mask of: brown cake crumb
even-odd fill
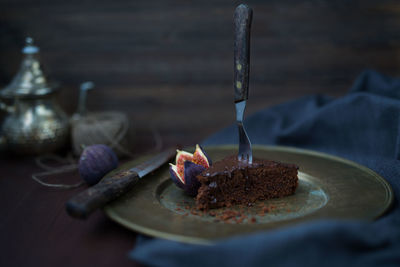
[[[263,210],[264,213],[266,213],[270,212],[270,208],[266,206],[264,206],[262,210]]]
[[[265,203],[260,203],[259,206],[261,209],[258,213],[259,216],[265,216],[265,213],[267,213],[271,210],[266,206],[265,207]]]
[[[193,209],[189,212],[193,215],[199,215],[199,212],[197,210]]]
[[[234,210],[230,209],[226,209],[228,210],[225,210],[220,213],[215,213],[211,211],[207,214],[215,214],[216,218],[220,221],[222,221],[226,223],[230,223],[234,222],[238,223],[242,221],[244,221],[239,219],[243,217],[243,214],[239,211]]]
[[[239,215],[241,213],[231,210],[227,210],[222,213],[222,214],[219,218],[225,221],[226,221]]]
[[[220,222],[232,224],[233,223],[239,224],[244,223],[256,223],[260,218],[265,216],[267,212],[268,213],[277,208],[275,205],[268,205],[263,201],[258,202],[254,203],[252,207],[248,207],[247,204],[240,204],[230,208],[226,207],[222,209],[200,210],[195,206],[185,205],[187,206],[180,208],[178,207],[174,210],[178,211],[184,211],[180,214],[183,216],[209,216],[209,220],[216,223],[220,223]],[[278,206],[282,209],[281,205]],[[284,209],[288,211],[290,209]],[[185,203],[188,204],[188,202]]]
[[[211,210],[208,214],[213,217],[217,216],[216,215],[216,212],[212,211]]]
[[[237,221],[237,223],[242,223],[246,218],[246,216],[242,215],[242,217],[241,215]]]

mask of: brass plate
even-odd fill
[[[357,219],[372,220],[382,215],[390,206],[393,200],[393,193],[389,184],[380,176],[371,170],[354,162],[326,154],[300,149],[285,147],[263,146],[253,146],[253,153],[255,157],[269,159],[296,164],[300,167],[299,174],[299,187],[294,195],[283,198],[264,201],[265,206],[275,208],[264,214],[260,214],[260,203],[256,203],[254,207],[246,208],[245,213],[249,218],[239,223],[228,223],[221,221],[216,221],[215,217],[207,215],[203,216],[192,214],[185,206],[194,207],[194,200],[186,195],[172,183],[169,177],[168,166],[163,167],[152,174],[145,177],[128,193],[105,207],[104,211],[111,219],[132,230],[151,236],[189,243],[210,243],[214,240],[253,232],[281,227],[318,219]],[[235,146],[214,146],[205,148],[210,157],[215,161],[220,159],[227,155],[238,153]],[[135,165],[145,159],[140,159],[118,168],[125,169]],[[256,222],[250,220],[251,216],[255,218]],[[223,208],[216,211],[223,212]],[[187,204],[181,205],[184,200]]]

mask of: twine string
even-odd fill
[[[71,157],[63,158],[52,154],[50,155],[46,155],[35,158],[35,161],[38,166],[45,170],[44,172],[35,173],[30,177],[34,180],[42,185],[49,187],[58,188],[69,189],[78,187],[84,184],[83,181],[73,184],[56,184],[44,182],[41,178],[43,177],[50,176],[56,174],[60,174],[69,172],[77,170],[78,164],[71,162]],[[56,161],[58,165],[56,168],[44,162],[47,160]],[[60,167],[59,164],[64,164]]]

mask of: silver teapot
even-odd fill
[[[58,86],[49,84],[41,68],[38,56],[39,52],[39,48],[34,45],[32,38],[26,38],[26,45],[22,51],[24,58],[18,72],[9,85],[0,91],[0,108],[8,113],[5,117],[2,126],[0,134],[0,147],[16,154],[38,154],[52,152],[64,147],[67,143],[69,138],[69,120],[66,114],[57,103],[55,98]]]

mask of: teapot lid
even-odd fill
[[[10,98],[18,96],[36,96],[45,95],[53,92],[55,88],[49,85],[47,80],[41,68],[40,63],[38,57],[39,52],[39,48],[35,46],[32,38],[27,37],[25,46],[22,50],[24,57],[19,70],[12,80],[10,84],[0,91],[0,96],[3,97]]]

